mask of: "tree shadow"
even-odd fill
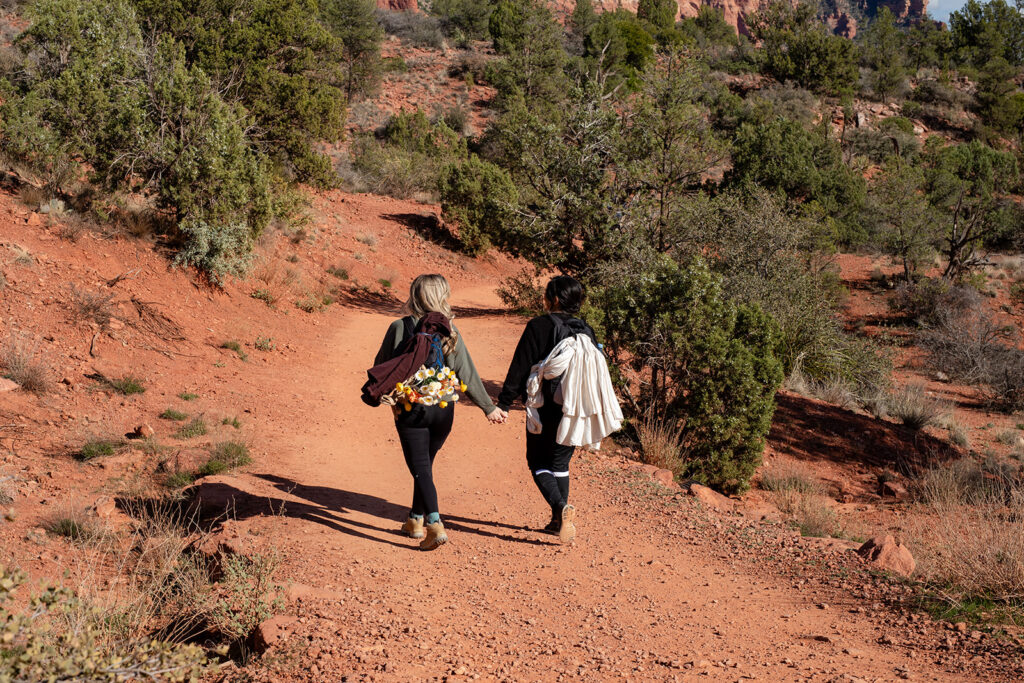
[[[460,251],[461,245],[451,231],[444,226],[435,214],[401,213],[381,215],[383,219],[396,222],[412,230],[428,241],[451,251]]]
[[[353,287],[344,289],[340,288],[334,293],[337,302],[348,308],[369,312],[398,316],[403,302],[389,293],[375,291],[361,287]]]
[[[813,461],[827,460],[838,464],[861,463],[876,467],[888,467],[910,473],[959,456],[957,449],[947,442],[923,432],[831,405],[813,401],[801,396],[780,393],[777,397],[777,407],[769,435],[769,442],[776,451],[800,460]]]

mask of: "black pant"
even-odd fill
[[[402,411],[396,418],[396,427],[407,466],[414,479],[413,501],[410,513],[416,516],[439,512],[437,494],[432,475],[432,465],[435,457],[451,431],[454,417],[454,404],[447,407],[415,405],[410,411]]]
[[[547,398],[539,411],[542,427],[540,435],[527,432],[526,440],[527,462],[536,485],[552,509],[553,518],[560,519],[562,508],[568,504],[569,486],[569,465],[576,447],[560,445],[556,441],[556,432],[562,417],[562,406]]]

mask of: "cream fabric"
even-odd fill
[[[527,429],[534,435],[542,431],[538,409],[543,406],[544,398],[541,389],[542,381],[563,377],[555,397],[562,402],[563,416],[558,427],[556,440],[560,445],[587,446],[598,449],[602,439],[620,429],[623,417],[614,390],[604,356],[587,335],[583,334],[563,339],[544,360],[534,366],[527,381]]]

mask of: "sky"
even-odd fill
[[[948,22],[948,18],[951,13],[961,8],[966,2],[966,0],[929,0],[927,10],[933,19],[945,22]]]

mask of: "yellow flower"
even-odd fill
[[[398,382],[396,386],[397,390],[401,392],[405,389],[403,382]]]
[[[441,401],[439,405],[440,405],[441,408],[447,408],[448,406],[448,402],[446,401]]]
[[[408,402],[404,402],[403,405],[405,411],[411,411],[412,405],[412,404]]]
[[[460,390],[463,392],[465,392],[467,388],[466,384],[463,382],[461,383],[460,384]]]

